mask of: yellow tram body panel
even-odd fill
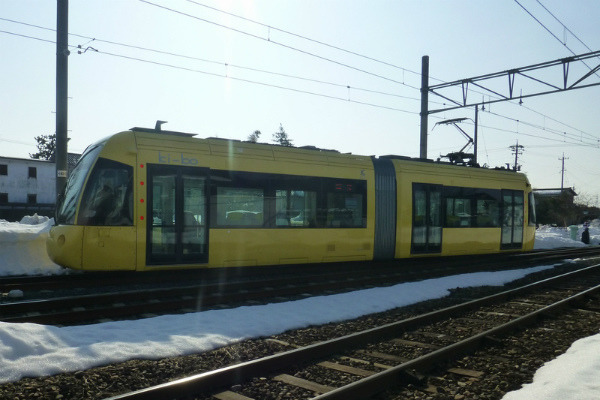
[[[372,239],[364,232],[358,232],[354,230],[342,230],[333,234],[327,229],[295,230],[284,232],[274,230],[212,229],[210,240],[210,266],[225,266],[266,265],[312,263],[354,261],[363,261],[372,259]]]
[[[368,157],[283,147],[217,139],[207,139],[203,140],[173,137],[167,143],[155,134],[136,132],[138,152],[137,166],[138,180],[147,181],[147,165],[182,166],[196,166],[216,170],[299,176],[365,180],[367,184],[367,223],[364,228],[348,229],[286,229],[260,228],[250,229],[211,227],[209,233],[209,246],[207,263],[175,266],[179,268],[244,266],[249,265],[269,265],[324,262],[369,260],[373,257],[373,239],[374,193],[373,166]],[[137,262],[136,270],[164,268],[145,264],[147,247],[146,240],[140,238],[140,232],[146,232],[148,218],[136,220],[138,231]],[[144,215],[146,211],[144,203],[137,201],[135,214]],[[145,187],[138,185],[138,197],[145,198]]]
[[[376,194],[376,176],[383,176],[382,170],[376,171],[374,158],[320,150],[278,146],[219,139],[194,139],[191,135],[134,128],[130,131],[122,132],[90,147],[82,157],[75,177],[68,180],[65,205],[61,203],[59,225],[52,228],[47,243],[48,253],[55,262],[70,268],[88,270],[135,270],[140,271],[175,268],[206,268],[372,260],[384,253],[386,258],[457,255],[532,250],[536,227],[529,223],[529,195],[532,189],[524,175],[513,172],[461,167],[436,163],[392,158],[381,161],[393,167],[391,174],[395,180],[395,189],[387,188],[391,207],[376,210],[376,196],[381,196],[382,186]],[[522,199],[522,238],[507,248],[501,246],[506,230],[498,225],[471,227],[451,226],[427,227],[427,234],[435,232],[440,240],[433,252],[426,241],[424,251],[415,251],[415,236],[424,234],[412,225],[422,217],[416,214],[413,190],[423,187],[428,197],[439,188],[466,188],[470,190],[523,193],[512,197]],[[96,217],[90,210],[91,188],[101,186],[96,169],[108,169],[106,180],[129,180],[130,189],[119,191],[123,210],[113,224],[93,222]],[[235,194],[220,194],[219,190],[226,185],[229,174],[271,179],[282,187],[269,186],[269,195],[263,185],[263,204],[259,210],[243,204]],[[288,204],[280,226],[279,197],[291,204],[294,200],[290,192],[301,192],[306,204],[304,210],[316,209],[317,195],[322,208],[319,223],[315,224],[306,216],[289,214],[297,209]],[[390,217],[397,222],[387,232],[396,236],[383,249],[377,235]],[[313,181],[322,186],[335,185],[332,190],[311,194]],[[227,201],[240,206],[221,210],[219,201]],[[192,201],[199,211],[190,212],[185,201]],[[308,188],[293,188],[294,182],[305,182]],[[473,221],[480,219],[466,214],[457,218]],[[159,257],[175,250],[178,258]],[[347,203],[341,206],[335,205],[337,195]],[[171,207],[167,189],[181,194],[173,195]],[[512,227],[511,235],[521,234],[520,230]],[[343,225],[344,221],[352,221],[352,227]],[[355,222],[354,210],[362,222]],[[444,223],[457,216],[445,216]],[[228,226],[231,221],[239,221],[238,225]],[[248,226],[257,221],[263,224]]]
[[[72,269],[82,269],[82,246],[84,234],[84,226],[62,225],[51,227],[48,238],[46,242],[47,251],[52,261],[60,265],[68,267]]]
[[[411,250],[413,227],[413,184],[417,183],[433,185],[478,189],[524,191],[524,219],[522,247],[513,250],[527,251],[533,249],[535,230],[535,226],[526,223],[529,218],[528,195],[531,191],[531,187],[525,175],[510,171],[494,170],[479,168],[467,168],[459,166],[438,164],[430,162],[418,162],[392,159],[396,173],[397,199],[396,258],[401,258],[430,255],[448,256],[453,255],[480,254],[500,252],[501,234],[501,227],[475,227],[459,228],[443,227],[441,237],[441,251],[431,254],[415,254]]]

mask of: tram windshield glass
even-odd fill
[[[133,225],[132,215],[133,207],[132,186],[133,168],[125,164],[100,157],[94,166],[85,187],[77,219],[79,225],[102,226],[122,226]]]
[[[59,200],[57,205],[56,222],[60,224],[73,224],[75,219],[76,209],[77,203],[79,198],[86,178],[90,169],[102,148],[103,144],[89,146],[79,160],[69,177],[66,185],[64,193]]]

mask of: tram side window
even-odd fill
[[[366,228],[366,181],[318,177],[212,170],[211,175],[211,219],[213,226],[238,228],[251,227],[278,228]]]
[[[471,200],[464,198],[456,198],[450,197],[446,199],[446,227],[470,227],[471,225],[472,214],[471,211]]]
[[[133,167],[121,163],[101,158],[97,162],[88,181],[82,198],[78,221],[78,225],[107,226],[127,226],[133,224],[132,212],[133,208],[133,198],[132,187]]]
[[[315,227],[317,223],[317,192],[313,191],[297,190],[275,190],[275,223],[276,227]]]
[[[363,195],[359,194],[343,192],[327,193],[327,208],[326,227],[337,228],[347,228],[362,227],[366,226],[366,216],[364,215],[363,200]]]
[[[528,225],[531,226],[535,226],[537,221],[536,216],[535,200],[533,192],[528,193]]]
[[[500,190],[454,187],[444,187],[444,194],[446,206],[445,223],[445,227],[500,227]]]
[[[500,218],[499,220],[500,212],[499,201],[492,198],[486,199],[477,199],[476,226],[481,227],[500,227]]]
[[[82,192],[84,183],[89,171],[103,147],[103,144],[88,147],[79,160],[71,173],[66,185],[64,193],[59,194],[57,200],[57,218],[56,222],[60,224],[73,224],[75,221],[76,209],[77,203]]]
[[[222,226],[261,227],[264,223],[264,190],[256,188],[224,187],[217,187],[216,205],[217,221],[217,225]]]

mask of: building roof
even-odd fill
[[[556,197],[562,194],[566,194],[573,197],[578,195],[577,194],[573,188],[569,187],[567,188],[549,188],[537,189],[533,189],[534,194],[538,196]]]
[[[54,164],[54,161],[48,160],[30,158],[10,157],[4,156],[0,156],[0,162],[3,160],[28,161],[26,162],[39,162],[43,163]],[[67,161],[69,166],[74,166],[77,162],[81,156],[81,154],[75,153],[68,153]]]

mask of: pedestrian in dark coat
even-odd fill
[[[586,244],[589,244],[590,242],[590,237],[588,223],[586,222],[583,227],[584,227],[584,231],[582,233],[581,241]]]

